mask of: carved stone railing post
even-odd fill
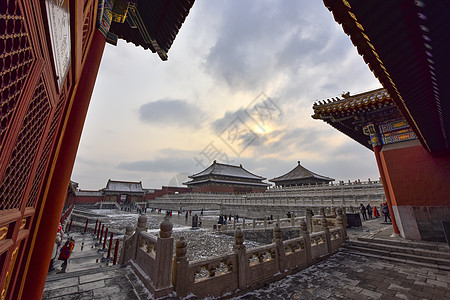
[[[307,259],[308,265],[312,263],[311,244],[310,235],[307,228],[307,224],[305,220],[302,219],[300,222],[300,237],[301,235],[304,239],[304,245],[307,257]]]
[[[147,229],[147,219],[146,215],[142,214],[141,214],[138,219],[137,229],[136,230],[138,242],[138,247],[143,247],[145,243],[144,242],[143,240],[139,238],[139,232],[148,230]]]
[[[172,232],[173,225],[166,216],[164,221],[160,225],[160,236],[158,239],[156,247],[156,268],[154,271],[154,278],[156,278],[154,283],[156,289],[160,289],[169,288],[171,285],[171,268],[173,253],[173,242],[174,238],[171,236]]]
[[[306,217],[307,231],[309,232],[313,232],[312,219],[312,211],[309,207],[308,209],[307,207],[305,215]]]
[[[236,254],[237,258],[237,271],[239,283],[239,288],[240,290],[244,290],[246,288],[247,284],[247,273],[248,263],[246,257],[246,248],[244,244],[244,235],[240,227],[237,227],[234,234],[235,238],[235,242],[233,246],[233,252]]]
[[[268,219],[264,218],[264,227],[266,230],[268,223],[267,225],[267,220]]]
[[[330,231],[327,224],[327,220],[324,216],[321,221],[322,231],[326,232],[325,233],[325,237],[326,241],[325,241],[327,245],[328,253],[331,254],[332,252],[331,236]]]
[[[337,216],[336,219],[337,226],[341,227],[340,228],[341,234],[341,243],[344,243],[346,238],[345,235],[345,233],[343,229],[344,225],[343,227],[342,217],[341,216]]]
[[[127,225],[126,228],[125,235],[122,240],[122,247],[119,260],[119,265],[123,265],[129,261],[130,259],[134,259],[134,256],[133,256],[136,252],[137,245],[136,241],[136,237],[133,237],[133,232],[134,234],[135,228],[131,225]]]
[[[286,268],[286,263],[284,245],[283,245],[281,229],[280,228],[279,223],[276,223],[274,228],[273,231],[273,241],[276,245],[277,252],[276,252],[279,270],[281,274],[284,272]]]
[[[342,206],[343,217],[342,215],[343,219],[343,222],[345,226],[346,229],[348,225],[347,210],[345,206],[343,208]]]
[[[344,219],[342,210],[343,209],[339,208],[337,210],[337,216],[336,218],[337,224],[341,229],[343,242],[345,241],[347,237],[346,230],[346,224],[344,223]]]
[[[184,238],[185,237],[181,237],[176,243],[176,254],[174,259],[172,263],[172,285],[173,285],[178,297],[183,297],[187,296],[188,290],[188,284],[189,284],[187,275],[188,273],[188,265],[189,263],[186,257],[187,244]]]
[[[246,225],[245,221],[245,217],[244,219],[243,217],[242,228],[245,229]]]
[[[295,217],[293,213],[291,215],[291,226],[294,227],[295,225]]]
[[[325,210],[322,206],[319,210],[319,215],[323,217],[321,218],[325,218],[326,217],[325,212]]]
[[[333,207],[331,208],[331,212],[334,218],[338,217],[337,216],[336,209],[337,208]]]
[[[256,227],[256,219],[253,219],[253,229],[257,228]]]

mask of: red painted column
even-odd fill
[[[105,37],[96,29],[93,36],[79,80],[72,96],[62,128],[62,133],[56,150],[55,159],[52,163],[47,186],[43,198],[41,209],[38,216],[35,229],[27,263],[28,267],[25,272],[19,296],[23,299],[41,299],[54,241],[54,234],[48,234],[57,228],[59,220],[63,207],[82,131],[105,45]]]
[[[86,225],[85,223],[84,233],[86,233],[88,225],[88,219],[86,219]]]
[[[102,249],[105,249],[107,238],[108,232],[108,228],[106,228],[105,235],[104,236],[103,245]]]
[[[97,233],[97,239],[99,239],[100,234],[100,230],[102,223],[100,220]]]
[[[102,242],[104,230],[104,225],[103,223],[101,230],[99,243],[101,244]]]
[[[387,182],[384,170],[381,159],[380,154],[382,147],[383,146],[374,146],[373,149],[375,154],[378,167],[383,186],[389,210],[390,215],[392,222],[394,233],[398,234],[400,233],[396,223],[395,216],[393,212],[391,200]]]
[[[113,232],[111,232],[110,240],[109,242],[108,253],[107,258],[109,259],[110,257],[112,245],[113,239]]]
[[[94,232],[94,237],[97,231],[98,221],[98,220],[97,218],[96,221]]]
[[[118,253],[119,245],[119,239],[116,239],[115,249],[114,252],[114,257],[113,264],[114,266],[117,262]]]

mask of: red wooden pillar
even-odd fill
[[[113,264],[114,266],[117,262],[118,253],[119,245],[119,239],[116,239],[115,249],[114,252],[114,257]]]
[[[378,167],[383,186],[389,210],[390,216],[392,221],[393,229],[395,234],[399,234],[400,232],[397,226],[394,213],[393,212],[390,194],[383,165],[382,162],[380,154],[382,147],[383,146],[374,146],[373,149],[375,154]]]
[[[104,225],[103,223],[101,230],[99,243],[101,244],[102,242],[104,230]]]
[[[110,257],[112,245],[113,237],[113,232],[111,232],[110,240],[109,242],[108,253],[107,258],[109,259]]]
[[[71,230],[72,222],[73,222],[73,218],[71,218],[69,225],[68,232],[72,231]]]
[[[89,219],[86,219],[86,225],[85,223],[84,233],[86,233],[88,225],[88,223]]]
[[[98,219],[96,219],[96,222],[94,232],[94,236],[96,234],[97,230],[98,223]]]
[[[97,239],[99,239],[100,234],[100,230],[102,223],[100,220],[98,227],[97,234]]]
[[[63,132],[57,146],[56,153],[46,190],[43,196],[42,205],[38,217],[32,243],[30,247],[27,263],[28,267],[25,271],[19,298],[26,299],[41,299],[55,236],[49,233],[54,231],[57,227],[64,203],[83,127],[105,45],[105,38],[96,28],[89,49],[86,54],[86,59],[82,69],[80,78],[76,86],[67,109],[67,114],[64,119]]]
[[[101,249],[105,249],[107,238],[108,232],[108,228],[106,228],[106,229],[103,242],[103,248]]]

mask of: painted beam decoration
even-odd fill
[[[360,94],[352,95],[345,93],[341,95],[342,99],[339,97],[316,102],[313,106],[314,114],[312,118],[317,119],[321,119],[369,149],[377,146],[415,139],[417,138],[410,125],[403,117],[397,107],[393,104],[391,96],[383,89],[378,89]]]
[[[417,139],[417,137],[413,131],[408,123],[404,120],[399,120],[379,125],[379,129],[381,137],[382,144],[390,144],[410,140]]]

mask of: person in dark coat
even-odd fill
[[[389,218],[389,222],[392,222],[390,215],[388,205],[387,207],[387,203],[383,203],[382,212],[385,218],[385,222],[387,222],[387,218]]]
[[[363,220],[367,220],[366,208],[365,207],[361,202],[360,207],[360,211],[363,217]]]
[[[372,208],[369,203],[366,207],[367,213],[369,219],[372,219]]]

